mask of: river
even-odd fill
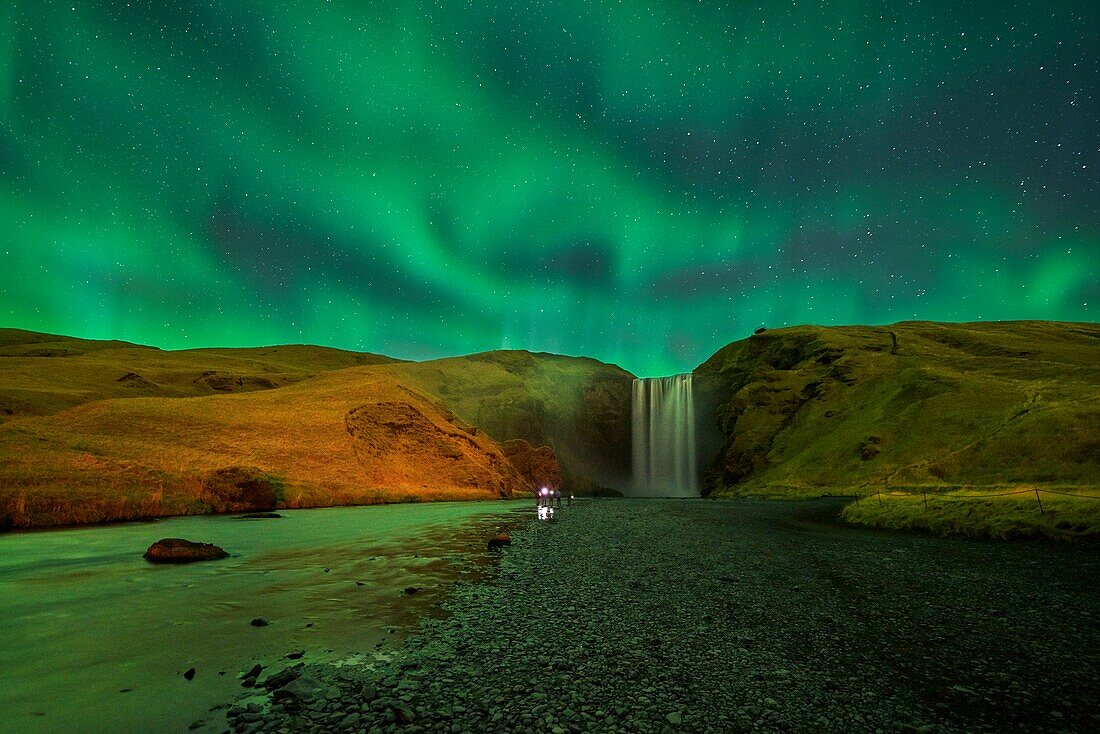
[[[225,730],[224,711],[211,708],[244,694],[237,675],[258,662],[275,671],[290,651],[304,651],[303,661],[362,660],[384,655],[388,647],[437,603],[456,580],[476,578],[489,559],[484,547],[488,537],[534,515],[527,502],[463,502],[284,511],[281,519],[250,520],[227,516],[190,516],[137,524],[0,534],[0,732],[155,732]],[[169,536],[221,545],[232,555],[224,560],[175,566],[149,564],[141,555],[151,543]],[[252,627],[254,617],[270,621],[268,626]],[[183,676],[190,667],[196,670],[191,681]],[[407,595],[407,586],[422,589]]]

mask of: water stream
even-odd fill
[[[276,668],[288,651],[305,651],[304,661],[358,659],[384,653],[402,629],[414,626],[457,579],[476,577],[486,558],[485,539],[499,527],[527,519],[533,511],[527,502],[467,502],[287,511],[281,520],[242,520],[227,516],[181,517],[146,523],[0,535],[0,732],[185,732],[193,722],[206,721],[199,731],[224,731],[224,712],[209,709],[243,694],[237,675],[257,662]],[[147,546],[163,537],[180,537],[219,544],[233,555],[225,560],[177,566],[153,566],[140,557]],[[271,621],[265,628],[249,625],[254,617]],[[197,672],[190,682],[182,674],[193,666]],[[403,589],[416,586],[424,590],[408,596]]]

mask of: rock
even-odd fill
[[[299,670],[293,667],[284,669],[271,675],[262,683],[262,687],[270,691],[284,687],[301,675]]]
[[[270,624],[266,619],[260,618],[255,618],[251,620],[250,625],[254,627],[264,627]]]
[[[503,534],[494,537],[489,540],[487,544],[487,549],[491,551],[500,549],[506,546],[511,546],[510,536]]]
[[[669,724],[674,725],[678,725],[682,724],[682,715],[678,712],[672,712],[668,714],[667,713],[666,718]]]
[[[275,512],[258,512],[256,513],[250,513],[237,516],[237,519],[280,519],[285,516]]]
[[[403,724],[410,724],[416,720],[416,713],[408,706],[401,702],[399,702],[391,705],[390,709],[395,716],[397,722]]]
[[[187,670],[183,675],[184,678],[189,681],[193,680],[196,674],[196,669],[193,667]]]
[[[322,684],[316,678],[306,675],[298,676],[296,670],[294,678],[281,687],[284,694],[288,694],[302,700],[318,698],[322,688]]]
[[[223,549],[213,544],[196,542],[178,538],[166,538],[156,542],[149,547],[142,557],[152,563],[159,563],[178,564],[226,558],[230,555]]]
[[[555,453],[551,447],[547,446],[536,447],[522,439],[514,439],[500,443],[500,448],[505,457],[527,482],[527,489],[536,491],[541,487],[560,487],[562,482],[561,474]]]
[[[287,654],[285,656],[286,659],[295,660],[301,659],[304,655],[304,651],[294,651]]]
[[[415,587],[411,586],[405,588],[403,593],[407,595],[411,595],[415,594],[422,589],[419,587]]]
[[[241,679],[250,678],[256,679],[262,671],[264,667],[260,664],[256,664],[247,671],[243,673],[239,676]]]
[[[259,469],[234,466],[217,469],[209,473],[205,477],[200,499],[216,512],[259,512],[272,513],[278,502],[276,490],[269,476]]]

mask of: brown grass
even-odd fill
[[[210,472],[228,467],[256,467],[280,486],[281,504],[290,508],[414,501],[490,499],[525,487],[488,435],[473,436],[451,423],[433,402],[413,396],[379,368],[363,367],[331,372],[280,389],[200,398],[137,398],[92,402],[49,417],[16,419],[0,426],[0,518],[13,527],[78,524],[210,512],[213,503],[202,501]],[[410,403],[422,416],[427,437],[417,450],[376,461],[349,432],[345,418],[352,409],[389,400]]]

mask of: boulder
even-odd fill
[[[218,546],[208,543],[195,542],[177,538],[166,538],[156,542],[149,547],[143,556],[148,561],[152,563],[166,563],[177,564],[220,559],[230,556],[225,550]]]
[[[216,512],[270,512],[276,508],[278,501],[276,489],[270,477],[259,469],[236,466],[217,469],[208,473],[203,480],[202,501]]]

